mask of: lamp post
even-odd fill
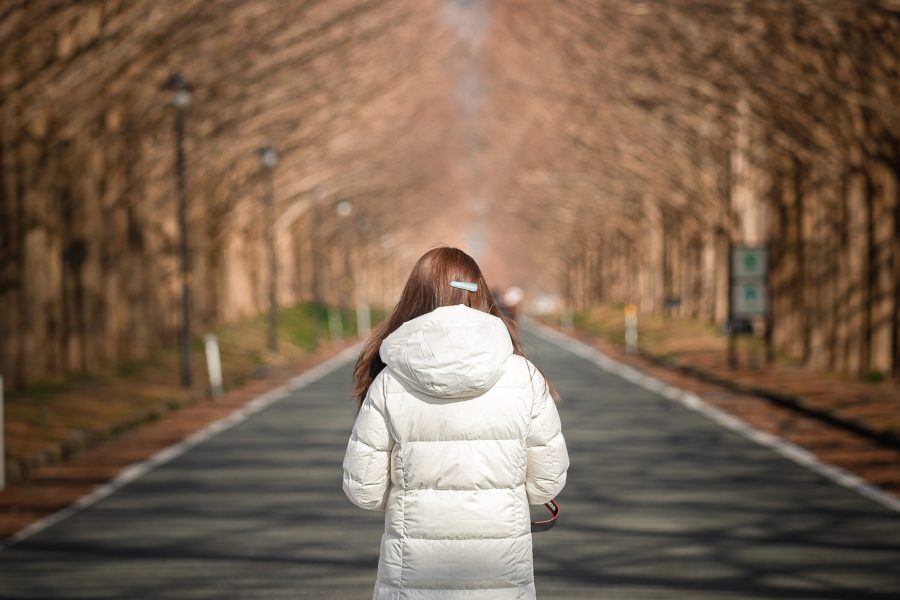
[[[187,209],[184,142],[184,110],[190,103],[193,89],[179,73],[173,73],[162,87],[171,93],[171,103],[175,110],[174,124],[176,147],[176,180],[178,200],[178,220],[180,236],[180,271],[182,287],[181,310],[180,355],[182,387],[191,388],[190,325],[190,261],[187,226]]]
[[[268,347],[270,351],[277,352],[277,266],[274,232],[274,170],[279,158],[275,149],[267,145],[260,148],[258,152],[261,164],[267,176],[267,187],[265,197],[265,213],[269,266],[269,286]]]
[[[354,299],[358,302],[362,299],[368,299],[369,276],[368,275],[368,245],[371,222],[367,212],[361,211],[355,221],[355,228],[356,262],[354,266],[353,275],[351,279],[354,285]]]
[[[356,305],[357,321],[357,335],[368,337],[371,331],[371,309],[368,301],[370,294],[370,276],[368,247],[370,238],[371,222],[367,213],[363,212],[356,218],[357,236],[356,244],[358,248],[355,275],[352,279],[353,283],[353,296]]]
[[[394,245],[394,241],[393,236],[389,233],[381,234],[380,241],[382,252],[381,261],[381,274],[380,278],[381,292],[381,296],[383,304],[382,308],[386,310],[388,309],[387,289],[386,278],[386,264],[388,261],[388,253]],[[388,271],[392,274],[394,272]]]
[[[350,283],[350,244],[349,233],[350,226],[345,222],[352,212],[352,204],[349,200],[341,199],[335,205],[335,211],[342,221],[343,236],[344,270],[343,276],[339,280],[339,293],[338,306],[336,310],[331,313],[335,316],[335,325],[332,325],[332,335],[336,334],[338,327],[335,326],[339,324],[341,338],[345,336],[343,322],[341,316],[341,312],[345,307],[349,306],[348,295]]]
[[[319,186],[316,186],[313,191],[312,206],[312,214],[310,220],[310,229],[309,237],[311,246],[310,256],[312,260],[312,296],[316,311],[322,303],[321,282],[321,272],[320,243],[318,239],[321,233],[321,210],[320,206],[321,194]],[[318,319],[315,319],[316,326],[318,326]]]
[[[344,276],[340,287],[341,293],[341,302],[342,308],[350,305],[348,297],[352,280],[351,249],[350,232],[351,228],[348,224],[344,223],[343,228],[344,264]],[[352,203],[348,200],[344,199],[337,202],[335,208],[338,215],[344,221],[352,212]]]

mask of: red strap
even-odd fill
[[[560,510],[556,500],[551,500],[543,505],[551,515],[549,519],[531,522],[531,532],[542,532],[547,531],[553,527],[554,527],[558,518]]]

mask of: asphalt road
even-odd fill
[[[564,399],[560,411],[572,461],[567,487],[561,495],[562,519],[554,530],[534,536],[537,589],[541,598],[662,599],[867,599],[900,597],[900,516],[664,398],[599,369],[594,363],[529,333],[525,337],[530,358],[556,382]],[[371,597],[382,525],[379,515],[354,508],[341,492],[341,461],[355,413],[348,399],[351,364],[347,364],[143,476],[98,503],[0,552],[0,598],[357,599]]]

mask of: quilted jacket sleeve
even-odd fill
[[[386,497],[390,482],[390,456],[394,441],[388,427],[385,408],[384,378],[380,376],[374,380],[360,409],[353,427],[343,462],[343,489],[348,498],[357,506],[370,510],[384,510]]]
[[[545,503],[556,497],[565,485],[569,459],[566,445],[561,429],[561,423],[556,404],[538,372],[541,392],[536,397],[532,410],[530,427],[526,442],[527,447],[526,488],[529,504],[536,505]]]

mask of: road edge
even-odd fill
[[[756,428],[739,418],[706,402],[697,394],[683,390],[649,375],[636,368],[617,361],[594,347],[525,316],[520,321],[522,326],[547,341],[570,351],[603,369],[647,390],[653,392],[679,404],[752,441],[771,450],[797,464],[892,511],[900,513],[900,498],[862,479],[849,471],[821,460],[808,450],[798,445]]]
[[[358,354],[364,342],[360,341],[341,351],[337,354],[293,377],[286,383],[271,389],[255,397],[227,415],[204,426],[187,437],[156,452],[148,458],[124,467],[113,479],[81,497],[73,503],[30,524],[0,542],[0,552],[72,516],[111,495],[129,483],[158,467],[170,461],[218,434],[246,420],[251,416],[339,368]]]

